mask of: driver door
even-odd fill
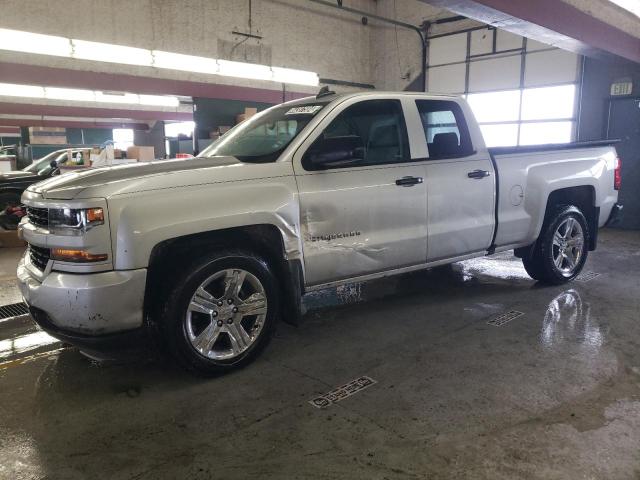
[[[317,285],[423,263],[426,261],[426,242],[427,204],[424,162],[412,162],[409,140],[401,100],[384,98],[360,101],[353,99],[338,107],[322,121],[294,156],[294,168],[299,191],[306,281],[310,285]],[[347,139],[358,138],[360,147],[353,149],[353,158],[346,158],[338,151],[327,164],[312,158],[312,153],[322,151],[323,142],[328,145],[342,143],[331,140],[341,137]],[[332,152],[323,151],[328,159]]]

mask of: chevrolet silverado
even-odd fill
[[[28,187],[21,198],[28,211],[19,228],[29,247],[18,265],[19,287],[35,321],[53,335],[92,353],[104,347],[157,340],[185,367],[202,372],[221,372],[248,363],[265,346],[278,318],[296,324],[301,314],[301,299],[305,292],[450,263],[512,249],[533,279],[554,285],[570,281],[581,272],[590,250],[595,250],[598,230],[622,208],[616,202],[621,175],[615,148],[605,143],[487,149],[469,106],[463,98],[415,93],[360,93],[339,95],[325,91],[315,96],[275,106],[233,128],[194,159],[161,161],[92,169],[58,176]]]

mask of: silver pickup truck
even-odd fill
[[[554,284],[570,281],[581,272],[589,251],[596,248],[597,231],[621,208],[616,204],[620,178],[619,164],[614,147],[599,144],[487,149],[471,110],[462,98],[412,93],[363,93],[339,95],[324,91],[320,95],[272,107],[231,130],[194,159],[144,163],[68,173],[31,186],[21,197],[28,211],[19,228],[29,247],[18,267],[19,286],[35,321],[49,333],[88,351],[146,342],[157,337],[183,366],[204,372],[220,372],[247,363],[265,346],[278,318],[297,324],[305,291],[420,269],[513,249],[533,279]]]

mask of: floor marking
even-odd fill
[[[346,398],[378,382],[367,376],[362,376],[348,383],[338,387],[322,395],[316,397],[309,401],[311,405],[317,408],[325,408]]]
[[[575,280],[581,282],[587,282],[601,275],[600,273],[594,272],[585,272],[577,276]]]
[[[502,326],[507,323],[525,314],[524,313],[516,310],[512,310],[505,313],[499,315],[493,318],[487,322],[488,325],[497,326]]]

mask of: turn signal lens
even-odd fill
[[[53,248],[51,251],[51,258],[55,260],[71,262],[85,263],[90,262],[98,262],[108,260],[108,254],[93,254],[89,253],[84,250],[77,249]]]
[[[91,208],[86,210],[86,215],[87,221],[89,224],[97,222],[103,223],[104,221],[104,213],[102,208]]]

